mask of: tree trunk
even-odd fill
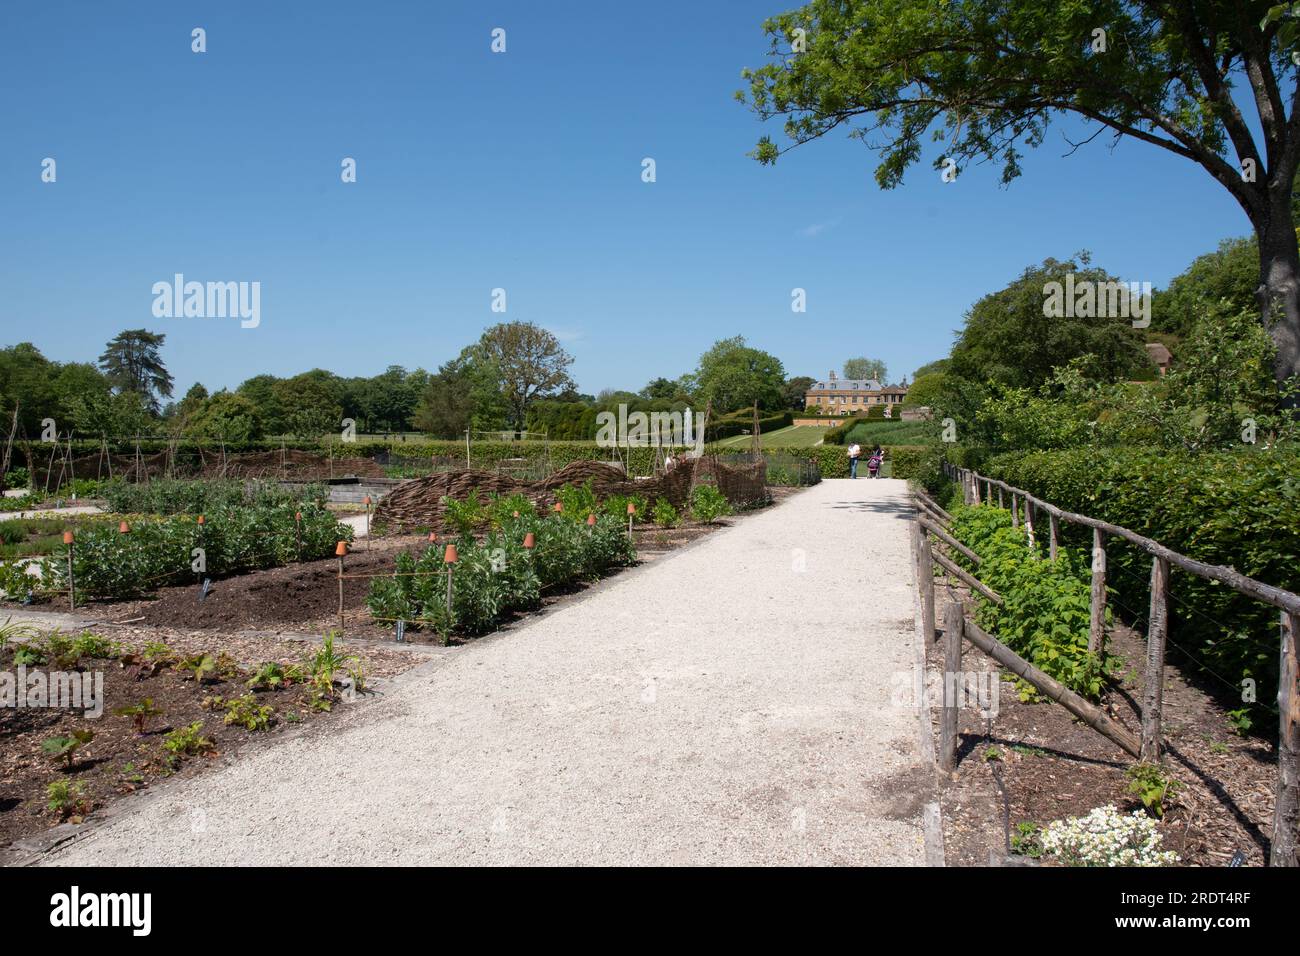
[[[1289,189],[1271,198],[1267,221],[1256,223],[1260,260],[1260,285],[1257,292],[1262,319],[1272,338],[1277,350],[1274,368],[1275,378],[1279,385],[1300,372],[1300,250],[1291,213]]]

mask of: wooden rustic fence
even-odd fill
[[[1269,866],[1297,866],[1297,830],[1300,825],[1300,671],[1297,667],[1297,641],[1300,636],[1300,596],[1244,576],[1232,568],[1199,562],[1128,529],[1059,508],[1023,490],[970,470],[944,463],[944,474],[960,486],[964,504],[988,503],[1010,508],[1014,528],[1022,527],[1031,546],[1042,533],[1045,515],[1049,560],[1057,558],[1061,523],[1083,526],[1092,530],[1091,601],[1089,650],[1100,654],[1105,643],[1106,577],[1106,540],[1117,537],[1152,556],[1150,607],[1139,738],[1083,698],[1063,686],[966,619],[958,604],[946,609],[943,632],[936,629],[933,569],[935,563],[990,601],[1001,604],[1001,597],[929,544],[931,537],[979,565],[979,557],[946,532],[952,516],[921,491],[915,493],[919,519],[914,528],[923,631],[933,639],[942,633],[945,641],[945,667],[948,673],[959,673],[962,641],[967,640],[1142,762],[1161,761],[1162,692],[1169,619],[1169,579],[1171,567],[1219,583],[1280,610],[1280,648],[1278,772]],[[951,770],[956,748],[956,696],[945,679],[941,731],[940,764]]]

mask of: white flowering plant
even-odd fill
[[[1043,829],[1041,840],[1042,853],[1070,866],[1109,867],[1153,867],[1173,865],[1181,859],[1176,853],[1159,849],[1162,839],[1157,822],[1140,809],[1124,815],[1112,804],[1094,809],[1082,817],[1072,817],[1050,823]]]

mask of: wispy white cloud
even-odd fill
[[[556,338],[562,342],[568,342],[580,340],[586,335],[582,330],[564,327],[551,327],[549,329]]]
[[[836,219],[831,221],[809,225],[797,230],[796,234],[803,238],[814,238],[837,225],[840,220]]]

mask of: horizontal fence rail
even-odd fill
[[[1048,515],[1048,559],[1057,560],[1060,522],[1092,528],[1092,571],[1089,652],[1104,653],[1106,594],[1106,543],[1108,536],[1125,541],[1152,557],[1147,657],[1144,667],[1140,741],[1112,722],[1104,725],[1075,713],[1139,759],[1153,762],[1161,759],[1164,664],[1170,617],[1169,582],[1171,567],[1219,584],[1280,610],[1280,677],[1277,698],[1279,713],[1278,768],[1269,866],[1300,866],[1297,854],[1297,831],[1300,827],[1300,667],[1296,661],[1300,636],[1300,595],[1251,578],[1230,567],[1209,564],[1187,556],[1127,528],[1065,510],[1005,482],[944,462],[943,474],[961,487],[965,505],[993,504],[997,489],[997,507],[1010,507],[1013,529],[1023,527],[1030,547],[1035,547],[1035,512]],[[952,517],[921,491],[917,491],[917,567],[924,603],[933,601],[933,561],[991,601],[999,598],[978,580],[938,553],[931,554],[930,535],[950,548],[957,543],[945,530]],[[992,637],[980,632],[974,643],[1005,666],[1021,660]],[[933,603],[923,619],[928,640],[935,636]],[[977,630],[968,625],[964,629],[967,640]]]

